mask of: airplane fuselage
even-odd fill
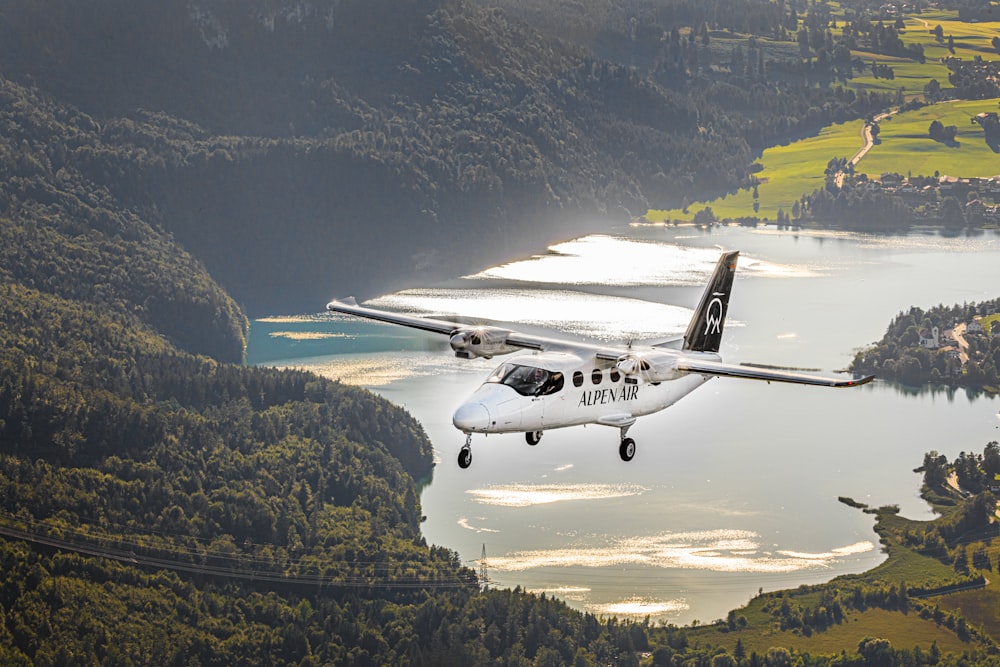
[[[466,433],[496,433],[529,432],[594,423],[616,426],[630,425],[634,418],[656,412],[668,407],[706,382],[709,376],[692,373],[684,374],[675,379],[656,383],[640,382],[627,378],[615,365],[596,357],[564,353],[542,353],[516,356],[504,364],[456,410],[452,421],[457,428]],[[558,379],[547,388],[519,384],[512,379],[504,380],[503,369],[508,369],[508,375],[525,368],[529,374],[538,370],[549,379]],[[706,355],[717,360],[718,355]]]

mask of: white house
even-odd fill
[[[939,327],[934,326],[930,329],[924,328],[920,330],[920,346],[929,349],[937,349],[940,345]]]

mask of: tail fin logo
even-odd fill
[[[713,298],[710,302],[706,310],[705,319],[705,328],[704,335],[720,334],[724,315],[723,314],[724,306],[720,297],[725,296],[724,293],[713,293]]]

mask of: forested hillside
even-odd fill
[[[507,591],[481,595],[474,575],[445,550],[426,546],[420,534],[420,511],[415,480],[431,474],[431,445],[411,416],[371,394],[304,373],[233,365],[242,355],[246,321],[241,311],[200,265],[166,234],[86,175],[116,164],[103,150],[93,120],[7,81],[2,86],[0,257],[0,533],[32,540],[0,540],[0,662],[7,664],[467,664],[484,657],[549,655],[561,663],[579,654],[609,662],[634,653],[632,626],[605,625],[570,611],[561,603]],[[483,622],[505,629],[483,643],[478,629]],[[52,140],[36,141],[42,127]]]
[[[355,664],[466,664],[500,657],[628,661],[646,640],[642,626],[603,624],[558,602],[515,592],[480,594],[475,575],[446,550],[424,544],[416,480],[432,474],[431,447],[419,425],[402,410],[366,392],[300,372],[241,367],[247,323],[243,311],[169,231],[163,229],[157,203],[140,189],[149,173],[181,173],[192,164],[209,165],[227,140],[213,138],[187,122],[150,112],[139,120],[109,119],[102,122],[35,89],[0,78],[0,535],[0,643],[0,663],[7,665],[82,664]],[[266,141],[237,140],[250,154]],[[483,642],[481,627],[496,630]]]
[[[450,275],[542,247],[546,242],[644,214],[651,203],[663,209],[691,197],[749,186],[754,151],[837,120],[860,117],[888,104],[879,95],[834,95],[826,89],[747,73],[730,63],[696,65],[706,47],[675,31],[702,25],[704,11],[651,16],[641,5],[629,19],[644,27],[644,44],[664,30],[675,30],[668,40],[655,39],[660,65],[653,76],[622,61],[596,58],[591,47],[538,32],[508,13],[458,0],[368,0],[226,3],[209,0],[144,3],[110,0],[83,4],[69,0],[11,0],[0,13],[0,73],[92,122],[72,139],[81,150],[71,155],[83,175],[141,214],[147,223],[172,233],[251,314],[319,310],[330,296],[369,295],[429,277]],[[29,140],[41,144],[66,142],[58,127],[35,127]],[[602,20],[600,13],[568,14],[571,23]],[[613,43],[621,43],[618,15],[608,25]],[[759,21],[780,19],[773,9]]]

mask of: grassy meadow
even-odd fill
[[[797,631],[783,631],[771,623],[762,628],[750,623],[746,629],[724,632],[714,627],[705,627],[698,631],[689,633],[689,639],[696,638],[727,649],[731,654],[734,650],[737,640],[741,641],[747,654],[754,651],[763,656],[769,648],[778,646],[815,655],[836,655],[846,647],[856,647],[865,637],[876,637],[888,639],[893,646],[911,648],[917,646],[928,653],[935,642],[941,652],[960,654],[970,648],[970,643],[959,640],[954,632],[914,613],[905,614],[881,609],[869,609],[863,612],[852,612],[846,615],[844,623],[834,626],[827,630],[813,633],[808,637]]]
[[[854,55],[860,58],[868,65],[874,60],[878,63],[890,66],[894,72],[894,79],[878,78],[873,77],[869,66],[864,72],[856,72],[854,77],[846,84],[845,88],[860,91],[896,92],[901,89],[908,99],[923,94],[924,87],[931,79],[936,79],[943,87],[947,87],[949,70],[943,63],[929,59],[926,63],[922,64],[906,58],[874,54],[864,51],[854,51]]]
[[[936,10],[908,16],[904,19],[905,29],[900,35],[905,44],[919,44],[924,48],[925,63],[919,63],[906,58],[875,54],[860,50],[852,53],[869,65],[872,61],[891,66],[894,71],[894,79],[875,79],[869,70],[854,77],[846,87],[858,90],[874,90],[894,92],[902,88],[907,97],[922,95],[924,86],[932,79],[936,79],[943,87],[948,87],[948,70],[943,61],[950,56],[970,61],[979,56],[986,60],[996,59],[999,54],[992,48],[991,39],[998,34],[998,23],[969,23],[958,20],[957,11]],[[945,37],[939,42],[932,31],[939,24]],[[948,48],[948,36],[954,37],[954,54]]]
[[[880,124],[880,141],[856,167],[856,171],[876,176],[889,170],[904,175],[932,175],[936,173],[962,177],[986,177],[1000,174],[1000,154],[994,152],[986,143],[983,128],[970,122],[970,118],[981,112],[998,112],[998,99],[956,101],[931,105],[921,109],[889,117]],[[929,135],[930,123],[936,119],[946,126],[954,125],[958,130],[956,142],[950,145],[931,139]]]

